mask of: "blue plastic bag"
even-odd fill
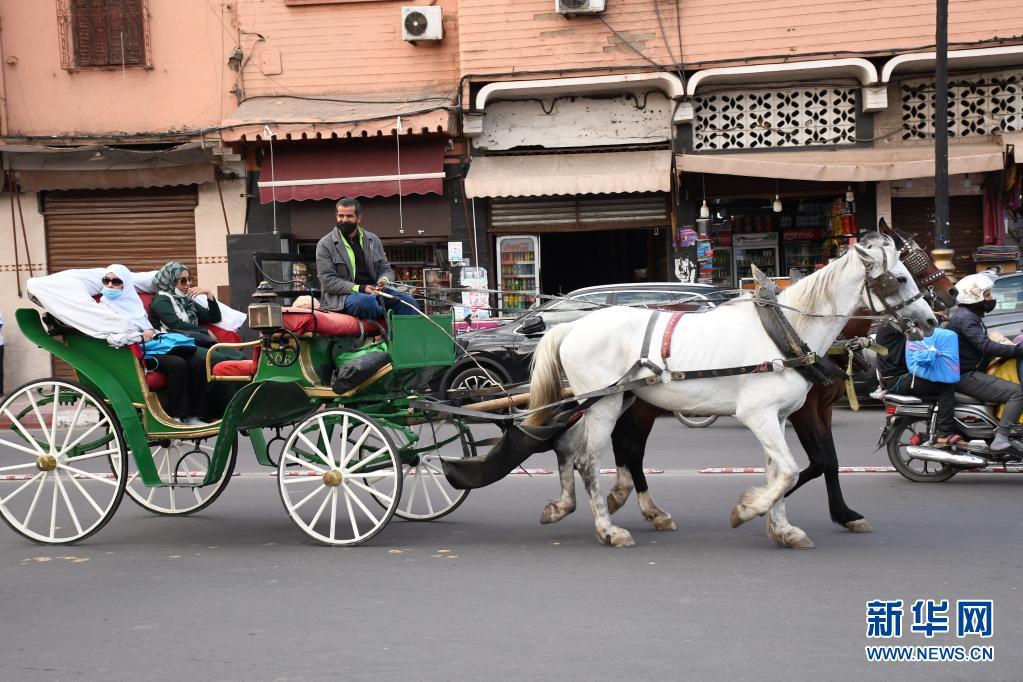
[[[195,352],[196,344],[194,339],[179,333],[170,332],[158,335],[151,340],[142,344],[143,351],[146,356],[155,356],[171,354],[177,349],[185,350],[183,354],[191,354]]]
[[[907,341],[905,351],[905,360],[910,373],[914,376],[938,383],[957,383],[960,378],[960,360],[958,336],[955,332],[946,329],[938,328],[931,336],[919,341]]]

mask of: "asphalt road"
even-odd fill
[[[554,475],[516,476],[472,494],[460,509],[442,521],[420,524],[396,520],[368,546],[346,549],[323,548],[306,540],[284,513],[272,479],[246,463],[218,503],[194,518],[157,518],[126,500],[107,528],[77,547],[53,548],[31,544],[3,528],[0,538],[0,680],[126,679],[500,679],[675,680],[688,679],[947,679],[1020,680],[1023,661],[1017,635],[1023,628],[1023,475],[964,474],[942,484],[913,484],[890,472],[843,476],[846,500],[869,519],[876,532],[854,535],[829,522],[822,481],[812,483],[789,500],[789,520],[803,528],[818,546],[810,551],[780,550],[767,539],[762,518],[731,530],[727,516],[741,492],[763,476],[698,474],[701,467],[761,465],[752,437],[730,419],[703,430],[687,430],[666,418],[656,426],[647,465],[667,470],[650,477],[651,493],[679,524],[677,532],[656,532],[644,522],[633,500],[614,517],[636,537],[637,547],[617,550],[597,545],[584,499],[577,512],[556,526],[539,526],[540,509],[558,490]],[[909,632],[909,604],[923,598],[994,600],[993,636],[989,639],[939,634],[931,641]],[[993,663],[867,663],[863,647],[872,643],[993,645]],[[871,454],[881,414],[839,412],[835,432],[843,465],[885,465],[884,453]],[[906,599],[906,634],[899,640],[866,639],[865,601]],[[530,459],[529,467],[553,467],[552,456]]]

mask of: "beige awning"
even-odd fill
[[[96,145],[73,147],[57,147],[41,145],[0,145],[8,167],[18,172],[22,189],[30,191],[148,187],[200,184],[214,181],[214,166],[212,149],[199,143],[186,143],[171,148],[154,150]]]
[[[473,159],[465,181],[465,191],[467,197],[508,197],[653,192],[669,192],[671,187],[671,150],[614,152],[567,154],[546,154],[523,156],[481,156]]]
[[[861,148],[834,150],[800,151],[773,151],[757,153],[693,154],[678,155],[678,169],[686,172],[719,174],[785,179],[843,182],[880,181],[934,177],[935,154],[933,147],[908,147],[904,148]],[[993,142],[951,145],[949,149],[949,174],[973,173],[1000,170],[1003,165],[1003,145]]]

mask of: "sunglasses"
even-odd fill
[[[107,285],[122,286],[124,282],[119,278],[102,277],[101,282],[103,285]]]
[[[190,283],[191,279],[191,277],[187,277],[183,276],[184,277],[179,278],[178,283],[184,285]]]

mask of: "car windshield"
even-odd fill
[[[992,290],[992,294],[996,302],[996,306],[990,314],[1002,314],[1023,312],[1023,277],[1005,277],[996,281]]]
[[[554,325],[573,321],[582,317],[586,314],[605,306],[608,296],[606,292],[595,292],[552,301],[548,304],[530,312],[530,316],[538,314],[542,316],[548,329]]]

